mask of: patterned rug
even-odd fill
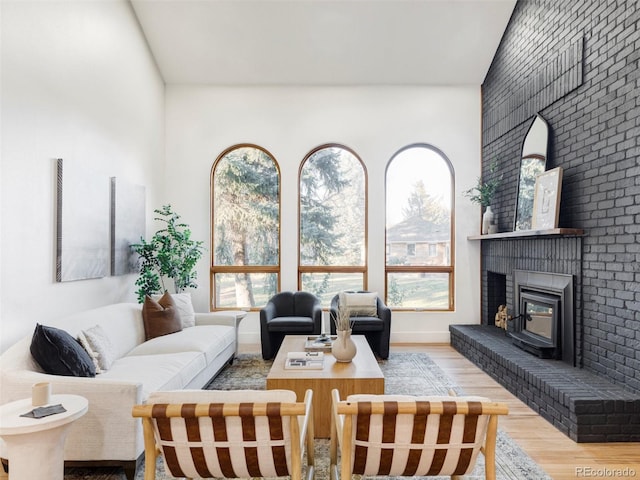
[[[465,393],[424,353],[392,353],[388,360],[379,362],[385,377],[385,393],[421,395],[422,394],[447,395],[450,389],[461,395]],[[271,365],[271,361],[264,361],[259,354],[241,354],[233,363],[222,371],[206,388],[211,389],[227,390],[248,389],[264,389],[266,385],[266,377]],[[496,472],[498,480],[552,480],[506,433],[499,429],[496,452]],[[118,468],[87,469],[75,468],[66,470],[64,480],[126,480],[123,470]],[[320,439],[315,441],[316,480],[325,480],[329,478],[328,471],[328,440]],[[481,454],[472,474],[463,478],[470,480],[484,479],[484,459]],[[174,478],[166,475],[161,460],[157,466],[157,480],[163,480]],[[136,480],[143,480],[145,470],[141,468],[137,473]],[[439,479],[448,477],[429,477]]]

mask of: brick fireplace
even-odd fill
[[[562,304],[566,311],[562,316],[564,326],[559,337],[563,345],[561,358],[571,366],[581,363],[581,351],[579,344],[582,316],[581,311],[582,271],[582,236],[554,236],[552,237],[532,237],[491,240],[483,240],[482,257],[482,294],[483,300],[482,325],[494,325],[494,319],[499,305],[506,305],[510,316],[517,317],[520,313],[520,289],[524,286],[539,292],[564,294],[567,282],[571,283],[567,297]],[[509,322],[509,331],[515,331],[523,318],[517,318]]]
[[[497,218],[499,232],[512,232],[522,141],[533,116],[540,113],[550,127],[547,169],[564,168],[558,226],[583,230],[585,235],[548,235],[480,240],[482,268],[481,325],[451,326],[452,344],[572,439],[582,442],[640,441],[640,207],[640,98],[638,62],[640,58],[639,3],[610,0],[586,0],[579,2],[556,2],[552,0],[519,0],[482,86],[482,140],[483,180],[500,177],[501,183],[492,206]],[[520,308],[514,290],[516,269],[572,276],[574,284],[574,366],[562,360],[543,359],[514,345],[501,329],[492,326],[499,305],[507,305],[511,316]],[[490,171],[492,162],[499,164],[496,172]]]
[[[488,239],[482,240],[482,325],[453,325],[450,329],[452,346],[462,353],[566,435],[578,442],[640,442],[640,397],[600,376],[583,368],[583,245],[585,237],[578,235],[538,235],[540,236]],[[561,315],[567,321],[558,334],[561,353],[557,358],[544,358],[514,341],[517,321],[528,321],[522,318],[509,320],[507,332],[493,324],[499,305],[507,305],[509,317],[520,316],[521,302],[519,296],[523,290],[546,293],[559,294]]]
[[[640,103],[639,74],[640,46],[640,3],[609,0],[587,0],[567,3],[550,0],[519,0],[482,86],[482,143],[483,179],[501,178],[501,182],[492,206],[497,219],[499,232],[513,231],[522,143],[533,116],[540,113],[550,128],[547,169],[562,167],[564,172],[558,226],[584,230],[584,236],[562,236],[482,240],[482,324],[491,325],[499,304],[508,304],[513,313],[513,270],[517,269],[573,275],[575,280],[575,365],[596,374],[640,396],[640,206],[640,151],[639,147]],[[498,169],[493,173],[490,166],[497,161]]]

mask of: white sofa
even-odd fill
[[[228,363],[232,361],[236,352],[237,323],[236,316],[216,313],[196,313],[196,326],[146,341],[141,306],[134,303],[119,303],[75,314],[54,323],[38,322],[65,330],[75,338],[82,331],[100,324],[114,348],[116,360],[110,369],[93,377],[72,377],[45,374],[30,354],[31,335],[27,336],[0,355],[0,404],[31,396],[32,384],[39,382],[51,382],[53,394],[77,394],[86,397],[89,402],[89,412],[73,424],[65,448],[65,465],[76,465],[86,461],[96,465],[123,465],[128,478],[133,479],[144,448],[141,420],[132,418],[132,406],[145,401],[153,391],[202,388]],[[7,459],[3,444],[0,457]]]

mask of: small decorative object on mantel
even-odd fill
[[[494,221],[494,213],[490,204],[486,208],[482,218],[482,234],[489,234]]]
[[[495,316],[495,326],[503,329],[507,331],[508,317],[508,311],[506,305],[503,304],[498,307],[498,310]]]
[[[563,172],[562,167],[557,167],[540,174],[536,177],[535,184],[532,226],[533,230],[540,230],[557,228],[558,223]]]
[[[357,348],[351,337],[352,329],[351,311],[349,307],[343,305],[338,308],[338,314],[335,319],[337,337],[332,343],[331,351],[337,362],[351,362],[357,353]]]
[[[494,213],[491,207],[491,203],[499,185],[501,184],[502,176],[483,182],[480,176],[478,177],[476,186],[473,187],[463,192],[471,201],[485,207],[485,211],[482,220],[482,234],[488,234],[494,218]],[[497,162],[493,162],[490,167],[489,174],[494,174],[497,168]]]

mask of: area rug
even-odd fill
[[[424,353],[392,353],[388,359],[379,363],[385,377],[385,393],[421,395],[427,394],[446,395],[451,389],[460,395],[465,393]],[[206,388],[210,389],[229,390],[266,388],[266,377],[272,362],[262,360],[261,356],[256,354],[241,354],[232,364],[224,369]],[[499,430],[497,441],[496,466],[497,480],[552,480],[504,431]],[[123,470],[118,468],[98,469],[85,469],[67,469],[64,480],[126,480]],[[316,480],[325,480],[329,478],[328,469],[328,440],[315,440]],[[470,480],[484,479],[484,459],[481,454],[472,474],[463,478]],[[165,474],[162,462],[157,463],[157,480],[164,480],[173,478]],[[144,473],[142,468],[137,472],[136,480],[143,480]],[[428,477],[442,479],[448,477]]]

